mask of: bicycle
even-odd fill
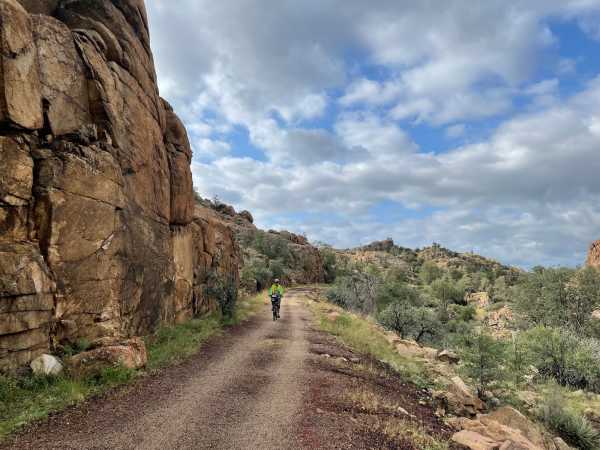
[[[280,316],[279,314],[281,302],[281,295],[277,293],[271,295],[271,300],[273,317],[273,321],[279,320]]]

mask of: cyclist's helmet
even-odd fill
[[[274,282],[278,284],[280,281],[277,277],[274,281]]]

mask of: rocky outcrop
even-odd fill
[[[478,307],[484,309],[491,305],[490,297],[488,292],[476,292],[474,293],[468,293],[465,297],[467,304],[472,304]]]
[[[587,262],[586,262],[588,266],[600,268],[600,240],[595,242],[591,245],[588,253]]]
[[[0,0],[0,236],[0,369],[10,369],[23,365],[61,342],[112,336],[123,338],[148,333],[161,323],[178,321],[211,307],[201,292],[207,281],[200,273],[215,271],[237,283],[237,249],[232,236],[214,223],[203,221],[195,212],[190,168],[191,151],[184,126],[158,92],[143,0]]]
[[[371,243],[360,248],[361,250],[366,251],[373,251],[388,252],[392,250],[395,246],[395,244],[392,238],[387,239],[382,241],[375,241]]]
[[[555,448],[554,443],[544,437],[538,427],[522,414],[513,408],[509,407],[503,407],[487,415],[478,415],[476,419],[459,418],[449,419],[448,423],[460,430],[452,436],[452,441],[464,448],[475,450],[509,449],[540,450]]]
[[[213,220],[226,226],[230,229],[240,246],[243,257],[240,261],[240,267],[254,258],[260,258],[264,265],[268,265],[268,258],[255,250],[252,246],[257,236],[261,234],[268,239],[281,240],[289,253],[289,259],[286,263],[287,275],[286,283],[295,284],[321,283],[325,281],[325,275],[322,255],[318,248],[312,245],[305,236],[298,235],[287,231],[277,231],[273,230],[263,231],[256,227],[253,216],[247,211],[237,213],[233,207],[217,201],[198,199],[198,206],[205,210],[206,217],[210,216]]]

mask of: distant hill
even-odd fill
[[[403,268],[413,275],[418,274],[420,268],[424,263],[429,261],[450,273],[454,270],[464,273],[486,272],[496,278],[503,276],[509,281],[516,278],[521,271],[517,268],[502,264],[495,260],[472,253],[461,253],[450,250],[436,243],[421,249],[412,249],[396,245],[392,238],[381,241],[376,241],[364,246],[346,250],[338,251],[338,255],[349,259],[354,262],[361,262],[374,265],[383,269],[395,267]]]

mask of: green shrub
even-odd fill
[[[337,260],[335,252],[331,248],[327,247],[323,247],[319,249],[322,258],[325,277],[325,282],[329,284],[334,282],[337,276]]]
[[[516,310],[525,317],[532,325],[553,326],[562,326],[566,324],[565,317],[565,310],[567,303],[567,286],[574,273],[572,269],[560,268],[541,268],[537,267],[530,273],[523,277],[516,290]]]
[[[444,272],[438,265],[431,261],[426,261],[421,267],[419,272],[419,276],[422,282],[427,285],[431,284],[434,281],[443,276]]]
[[[282,279],[287,277],[287,270],[282,259],[274,259],[269,262],[268,272],[270,272],[272,279]],[[264,281],[264,276],[263,279]]]
[[[465,337],[460,351],[461,355],[462,366],[467,375],[476,381],[479,396],[483,398],[487,388],[491,383],[503,381],[504,377],[503,368],[503,363],[506,357],[506,344],[483,331],[480,330]]]
[[[276,234],[266,232],[259,230],[256,234],[253,242],[252,247],[260,253],[266,256],[269,260],[274,259],[280,259],[287,265],[291,260],[291,252],[288,246],[289,242],[284,238]]]
[[[540,419],[552,430],[558,434],[569,444],[583,450],[596,450],[600,449],[600,433],[594,429],[588,421],[584,417],[569,410],[564,407],[565,401],[559,393],[555,392],[546,399],[540,408],[539,413]]]
[[[379,311],[381,311],[391,304],[397,302],[414,306],[422,305],[423,301],[418,290],[411,286],[402,282],[394,281],[387,281],[379,285],[376,296],[376,303]]]
[[[528,361],[536,367],[542,375],[552,378],[562,385],[591,390],[600,393],[600,341],[592,338],[583,338],[574,333],[564,329],[543,327],[540,326],[525,332],[522,335]]]
[[[222,276],[215,271],[213,271],[208,275],[205,290],[205,295],[209,298],[214,298],[218,303],[222,316],[226,318],[231,318],[234,314],[238,296],[237,286],[235,280]]]
[[[355,268],[347,275],[339,276],[334,284],[327,290],[326,295],[329,301],[346,309],[363,312],[369,314],[376,312],[376,307],[377,295],[381,281],[381,277],[379,273],[371,267],[365,268]]]

